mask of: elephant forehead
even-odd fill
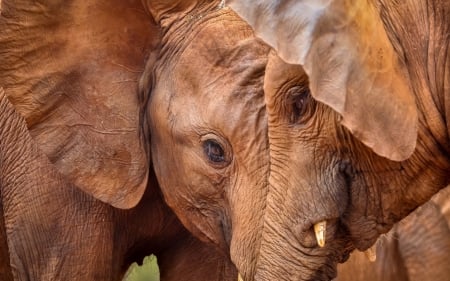
[[[179,102],[172,102],[172,113],[181,116],[190,116],[191,119],[184,118],[182,123],[191,123],[193,117],[198,125],[212,128],[216,127],[234,129],[244,126],[247,123],[255,123],[259,121],[255,119],[264,107],[263,85],[265,60],[257,59],[250,62],[248,61],[237,60],[228,67],[221,68],[209,63],[200,64],[198,68],[191,69],[183,68],[180,64],[181,70],[177,74],[174,92],[173,101],[178,100]]]
[[[209,73],[217,78],[226,76],[234,78],[248,68],[257,69],[261,74],[265,66],[270,48],[260,40],[255,37],[251,28],[233,12],[230,11],[225,13],[220,13],[199,24],[193,28],[190,35],[186,35],[185,46],[180,47],[180,56],[176,65],[181,68],[178,74],[186,76],[192,79],[192,76],[199,72],[203,74]],[[198,75],[197,78],[205,78],[209,81],[209,76],[202,75]]]
[[[160,124],[169,122],[170,126],[161,126],[182,139],[190,139],[200,132],[216,132],[231,140],[236,138],[245,139],[265,131],[266,125],[263,85],[264,73],[270,48],[260,40],[256,39],[246,23],[237,17],[233,12],[229,11],[210,18],[185,34],[187,42],[180,44],[178,52],[172,52],[171,64],[163,64],[157,73],[157,82],[153,95],[154,105],[159,104],[153,110],[154,117],[159,119]],[[161,112],[161,108],[169,109]],[[158,111],[160,116],[155,116]]]

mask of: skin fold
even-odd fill
[[[449,115],[450,56],[448,16],[450,12],[449,1],[314,1],[227,1],[254,28],[255,32],[280,52],[271,54],[266,70],[264,86],[268,117],[269,145],[271,163],[265,220],[271,223],[262,234],[261,260],[239,264],[238,269],[246,280],[330,280],[335,276],[336,264],[345,261],[352,249],[365,250],[374,244],[379,235],[388,232],[392,226],[448,184],[450,172],[449,129],[447,119]],[[312,225],[326,220],[326,244],[322,249],[314,244]],[[271,247],[270,240],[287,241],[278,248]],[[270,221],[275,213],[281,214],[277,221]],[[286,263],[286,253],[296,253],[289,256]]]

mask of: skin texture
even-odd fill
[[[150,252],[163,255],[163,277],[181,279],[168,265],[173,261],[182,278],[237,279],[231,260],[247,280],[326,280],[333,276],[335,263],[346,259],[349,252],[356,247],[363,249],[419,204],[423,203],[447,181],[448,163],[433,135],[424,116],[418,114],[419,142],[414,154],[402,164],[382,158],[358,140],[338,121],[339,115],[330,108],[298,94],[308,89],[308,80],[301,67],[290,67],[273,55],[267,59],[269,48],[255,37],[251,29],[228,8],[222,8],[219,1],[121,1],[113,2],[73,1],[68,4],[54,1],[32,6],[27,1],[2,2],[0,49],[0,84],[5,85],[6,95],[25,119],[35,146],[44,151],[24,161],[43,158],[44,162],[29,166],[28,170],[50,166],[36,172],[35,187],[44,184],[45,193],[12,181],[6,193],[2,192],[6,230],[14,276],[22,279],[117,280],[127,264]],[[412,121],[413,128],[406,133],[407,144],[389,142],[389,149],[383,153],[401,157],[409,154],[410,132],[415,132],[415,112],[400,120]],[[323,218],[328,221],[326,248],[318,249],[311,226]],[[215,248],[195,244],[167,207],[166,202],[189,232]],[[393,74],[402,85],[398,101],[404,96],[401,66],[395,65]],[[302,87],[287,99],[286,94],[293,84]],[[323,151],[326,156],[316,169],[316,156]],[[197,264],[211,254],[211,264]],[[317,143],[311,144],[311,137],[322,134]],[[410,98],[401,112],[409,112]],[[65,259],[59,259],[61,252],[68,252]],[[395,154],[396,148],[408,147]],[[225,256],[214,252],[218,247]],[[383,54],[392,55],[387,47]],[[303,112],[303,102],[309,106]]]
[[[139,1],[118,1],[114,6],[106,1],[71,1],[70,6],[60,1],[46,1],[40,4],[36,3],[30,6],[28,1],[3,1],[0,22],[3,31],[0,41],[2,52],[0,56],[0,82],[10,100],[25,118],[32,136],[61,172],[78,187],[97,198],[116,207],[127,208],[135,206],[144,193],[148,174],[148,155],[141,126],[140,105],[138,101],[138,81],[143,69],[147,54],[151,57],[152,51],[159,42],[158,29],[152,22]],[[86,105],[95,101],[95,109]]]
[[[179,44],[176,49],[168,43],[161,51],[163,63],[157,65],[153,77],[160,82],[155,85],[150,99],[148,115],[152,139],[152,157],[164,197],[186,227],[196,236],[215,245],[228,253],[235,264],[258,258],[258,245],[267,188],[268,163],[267,122],[262,87],[264,71],[269,50],[268,46],[257,40],[247,25],[227,8],[203,15],[199,20],[170,24],[164,31],[163,42],[169,40],[168,36],[189,38],[186,44]],[[217,142],[223,151],[223,160],[214,162],[208,157],[205,148],[210,141]],[[196,70],[199,65],[208,76],[198,74]],[[156,18],[161,18],[157,10],[153,9]],[[172,176],[176,170],[177,177]],[[199,85],[207,85],[206,89]]]
[[[428,202],[417,209],[393,227],[391,231],[380,237],[375,245],[378,259],[374,262],[370,262],[364,253],[357,251],[353,252],[349,260],[343,264],[338,265],[338,276],[335,281],[359,280],[380,281],[446,280],[450,274],[449,262],[450,258],[448,254],[450,250],[450,214],[449,210],[450,198],[450,188],[447,187],[441,191]]]
[[[269,221],[275,213],[283,214],[262,233],[261,260],[239,264],[238,269],[246,280],[328,280],[334,277],[336,263],[344,261],[353,249],[365,250],[373,244],[378,237],[448,184],[450,172],[449,129],[447,120],[450,111],[449,106],[450,64],[448,16],[450,12],[450,3],[446,1],[357,1],[315,1],[289,1],[270,2],[231,1],[231,5],[255,28],[255,32],[279,51],[279,55],[295,64],[288,64],[275,53],[269,57],[264,86],[268,117],[270,159],[271,163],[265,221]],[[312,225],[323,220],[327,221],[326,246],[319,249],[312,238]],[[304,22],[303,10],[295,9],[295,3],[308,3],[320,11],[310,22]],[[283,34],[299,35],[307,43],[296,45],[296,40],[283,40]],[[279,247],[272,249],[270,241],[287,241]],[[296,58],[289,57],[289,51],[304,55]],[[287,259],[285,253],[293,253]]]
[[[11,181],[2,183],[2,199],[8,245],[14,279],[21,280],[119,280],[129,264],[151,253],[156,254],[161,265],[162,280],[237,280],[237,272],[232,262],[256,259],[264,207],[269,163],[266,115],[262,85],[269,47],[255,37],[250,27],[228,8],[223,9],[219,1],[88,1],[46,1],[42,3],[3,0],[0,21],[0,85],[4,85],[6,97],[24,118],[29,131],[22,125],[25,136],[17,144],[23,143],[29,150],[17,164],[26,181],[22,182],[15,169],[4,166]],[[13,158],[7,152],[4,158]]]

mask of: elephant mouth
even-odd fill
[[[349,194],[349,201],[348,205],[343,213],[340,217],[340,221],[342,222],[342,228],[351,241],[353,248],[363,251],[371,247],[376,241],[380,234],[387,232],[390,228],[388,224],[379,223],[379,211],[376,207],[381,205],[379,198],[364,186],[366,185],[357,177],[348,183]]]
[[[381,205],[377,193],[367,187],[367,183],[355,164],[345,160],[339,162],[338,169],[342,184],[347,195],[345,207],[342,207],[339,219],[341,225],[340,230],[348,238],[351,250],[356,249],[363,251],[369,248],[374,244],[381,232],[382,227],[377,221],[377,216],[378,212],[377,207]]]
[[[391,229],[377,223],[376,221],[370,220],[364,217],[353,219],[345,222],[346,226],[349,231],[349,235],[354,248],[355,248],[361,251],[364,251],[370,248],[377,240],[381,233],[387,232],[387,230],[381,230],[384,229]]]
[[[323,219],[318,223],[307,226],[301,229],[291,229],[292,232],[281,234],[278,232],[271,233],[271,239],[265,239],[262,245],[258,263],[255,266],[255,271],[250,270],[243,264],[237,264],[238,270],[242,273],[241,280],[244,281],[256,280],[317,281],[329,281],[336,277],[337,273],[337,264],[344,262],[349,258],[350,253],[354,248],[349,238],[344,226],[339,219]],[[277,238],[276,234],[283,235]],[[319,244],[318,239],[323,245]]]
[[[342,223],[341,219],[337,219],[332,219],[322,220],[314,224],[313,225],[311,232],[313,232],[316,240],[315,249],[323,258],[318,268],[316,268],[311,276],[308,280],[314,281],[321,280],[328,281],[326,280],[331,280],[337,276],[337,264],[346,262],[349,258],[351,252],[355,249],[354,244],[350,237],[346,226]]]
[[[350,239],[346,228],[339,218],[322,219],[313,225],[306,232],[309,239],[305,238],[298,242],[305,248],[303,249],[306,259],[314,258],[314,261],[310,263],[307,259],[305,263],[305,273],[309,271],[309,274],[305,274],[297,279],[291,279],[293,280],[328,281],[336,278],[337,272],[337,264],[347,261],[350,256],[350,254],[354,249],[353,243]]]
[[[307,281],[315,281],[319,280],[324,281],[328,281],[333,279],[337,277],[337,263],[332,263],[334,262],[330,261],[326,263],[315,272],[315,274]]]

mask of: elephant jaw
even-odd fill
[[[309,229],[302,231],[308,238],[303,238],[303,234],[281,233],[274,226],[270,226],[264,232],[258,252],[254,259],[248,260],[247,258],[239,260],[240,263],[234,260],[239,272],[238,281],[253,281],[278,280],[282,281],[293,280],[305,281],[310,280],[330,280],[336,276],[336,272],[337,263],[344,262],[349,256],[350,249],[349,240],[344,239],[344,233],[339,230],[339,222],[335,219],[322,220],[317,223],[312,225]]]

